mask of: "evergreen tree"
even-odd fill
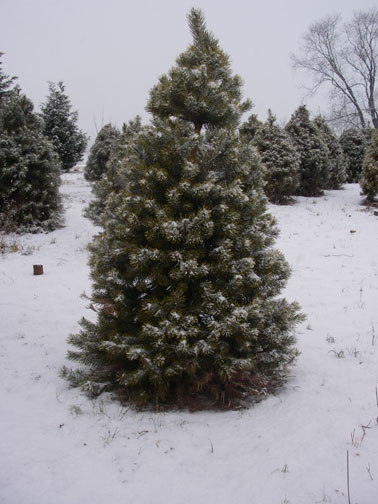
[[[46,103],[41,105],[41,115],[44,121],[44,133],[51,141],[61,161],[63,171],[68,171],[77,163],[82,160],[88,141],[88,137],[77,127],[78,112],[72,112],[70,100],[65,93],[65,87],[62,81],[57,84],[49,82],[49,93]]]
[[[97,136],[90,150],[87,162],[84,169],[84,176],[87,180],[92,182],[101,179],[106,172],[106,165],[110,158],[116,143],[120,136],[119,130],[110,123],[102,127]]]
[[[375,129],[371,139],[371,142],[367,149],[363,162],[362,169],[362,174],[360,182],[361,187],[363,192],[366,196],[367,202],[371,203],[374,201],[375,197],[378,193],[378,129]]]
[[[361,129],[366,141],[366,147],[368,147],[372,139],[373,135],[375,131],[375,128],[370,127],[366,127],[362,129]]]
[[[0,70],[0,224],[0,229],[7,231],[32,232],[49,231],[59,226],[61,210],[59,193],[60,175],[60,165],[52,145],[44,136],[42,132],[42,123],[38,116],[34,113],[31,101],[21,94],[19,87],[11,88],[14,79],[10,79]]]
[[[11,77],[5,74],[2,68],[2,63],[1,59],[4,54],[5,53],[0,52],[0,107],[1,105],[1,101],[13,93],[14,91],[13,85],[16,79],[16,77],[15,76]]]
[[[328,186],[329,168],[328,149],[322,138],[318,129],[310,118],[308,110],[305,106],[300,106],[294,113],[285,128],[289,135],[300,156],[300,168],[299,172],[300,178],[299,194],[306,196],[317,196],[322,194],[322,189]]]
[[[94,197],[85,210],[85,216],[92,220],[95,224],[99,224],[100,216],[105,207],[107,198],[112,192],[118,192],[125,187],[127,180],[127,175],[123,167],[123,160],[128,150],[132,151],[134,144],[134,140],[136,136],[142,129],[141,116],[137,116],[127,124],[123,124],[122,129],[122,133],[112,140],[112,147],[109,156],[109,158],[105,164],[105,171],[99,179],[95,180],[92,186],[92,190]]]
[[[93,304],[98,311],[96,324],[83,319],[81,332],[68,338],[77,349],[68,353],[70,358],[88,366],[75,372],[64,368],[63,373],[74,385],[80,384],[91,393],[114,389],[131,400],[141,403],[173,401],[181,405],[202,399],[227,406],[268,388],[281,379],[285,369],[296,357],[293,330],[299,320],[298,305],[277,297],[289,275],[289,268],[283,256],[271,247],[278,232],[273,219],[267,212],[262,179],[263,170],[254,148],[240,138],[237,129],[241,114],[249,104],[241,102],[241,79],[231,74],[229,58],[220,48],[217,40],[207,31],[201,11],[192,9],[188,18],[194,41],[178,58],[175,65],[152,90],[147,108],[153,113],[152,126],[144,127],[136,137],[123,162],[127,182],[124,189],[109,196],[101,220],[103,230],[92,243],[90,261],[94,285]]]
[[[340,137],[339,141],[342,148],[346,164],[347,180],[348,183],[354,183],[358,182],[361,176],[363,159],[364,159],[367,143],[366,136],[363,129],[351,128],[350,129],[344,130]]]
[[[324,186],[325,189],[340,189],[342,185],[346,180],[346,175],[345,160],[341,146],[338,139],[323,117],[319,115],[315,119],[314,121],[319,130],[323,140],[328,148],[329,168],[329,173],[327,185]]]
[[[299,186],[299,168],[300,158],[288,134],[276,124],[276,118],[269,109],[267,121],[257,131],[254,137],[253,142],[257,148],[266,171],[265,172],[265,180],[266,184],[264,188],[265,193],[271,202],[276,203],[284,203],[288,201],[293,194],[295,194]]]
[[[262,127],[262,123],[258,118],[256,114],[251,114],[246,122],[243,123],[239,129],[240,134],[244,139],[248,141],[252,141],[257,133],[258,129]]]

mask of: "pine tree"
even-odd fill
[[[366,197],[367,202],[372,203],[378,193],[378,129],[375,129],[373,134],[371,138],[371,142],[367,149],[363,162],[362,169],[362,173],[360,183],[362,190]]]
[[[94,287],[92,302],[98,311],[96,324],[83,319],[81,332],[68,338],[77,349],[68,356],[88,367],[75,372],[64,368],[63,373],[74,385],[80,384],[93,394],[109,388],[138,403],[174,402],[183,405],[191,402],[231,406],[244,398],[260,393],[279,381],[286,368],[296,357],[293,328],[301,318],[296,304],[277,297],[289,275],[289,268],[282,254],[271,248],[278,231],[273,218],[266,211],[266,200],[262,188],[262,167],[254,148],[240,138],[237,130],[241,114],[249,105],[241,102],[241,79],[231,74],[229,58],[220,48],[217,40],[207,31],[201,11],[193,9],[188,17],[194,43],[176,59],[176,64],[152,90],[147,107],[153,114],[152,125],[143,128],[126,154],[123,165],[128,177],[124,190],[110,194],[101,219],[103,230],[92,243],[90,262]]]
[[[92,182],[101,179],[106,172],[106,166],[112,154],[115,145],[120,136],[119,128],[117,128],[110,123],[102,127],[97,136],[90,150],[87,162],[84,169],[84,176],[87,180]]]
[[[127,182],[127,176],[123,167],[123,159],[128,151],[133,149],[135,136],[142,130],[141,116],[137,116],[127,124],[123,124],[121,133],[117,138],[113,138],[111,149],[109,154],[109,158],[105,164],[105,171],[100,178],[94,181],[92,187],[93,198],[85,210],[85,216],[92,220],[95,224],[100,225],[100,216],[105,207],[108,196],[113,192],[119,192],[124,188]]]
[[[318,129],[324,142],[328,148],[329,170],[329,174],[327,184],[323,187],[326,189],[340,189],[342,185],[346,180],[346,174],[345,161],[342,149],[338,139],[321,115],[320,115],[315,118],[314,122]]]
[[[264,188],[265,193],[271,202],[276,203],[284,203],[291,199],[289,197],[295,194],[299,186],[299,170],[300,158],[288,134],[276,124],[276,118],[269,109],[267,121],[257,131],[253,139],[253,144],[256,145],[265,169],[265,180],[266,184]]]
[[[263,123],[259,120],[256,114],[251,114],[246,122],[243,123],[239,129],[240,134],[244,139],[248,141],[252,141],[254,138],[257,132],[262,126]]]
[[[351,129],[344,130],[340,137],[339,141],[342,148],[346,164],[347,180],[348,183],[358,183],[361,176],[362,165],[367,145],[367,140],[363,130],[355,128],[349,128]]]
[[[49,82],[49,93],[46,103],[41,105],[41,115],[44,121],[44,133],[50,140],[53,144],[62,164],[62,170],[69,171],[77,163],[82,160],[88,141],[88,137],[77,127],[78,112],[72,112],[70,100],[65,93],[65,87],[63,82],[54,83]]]
[[[364,127],[366,128],[362,128],[361,130],[365,138],[366,142],[366,148],[367,148],[372,140],[373,135],[375,131],[375,128],[369,127]]]
[[[319,196],[324,188],[327,187],[329,174],[329,167],[328,150],[316,126],[310,119],[309,112],[305,106],[300,106],[294,113],[285,128],[289,135],[300,156],[300,167],[299,171],[300,179],[299,194],[306,196]]]
[[[52,145],[43,135],[41,119],[33,112],[33,105],[29,99],[23,95],[18,87],[11,88],[14,79],[9,79],[0,69],[0,229],[7,231],[31,232],[50,231],[60,224],[61,208],[59,192],[60,176],[60,165]]]
[[[0,107],[1,105],[1,101],[5,99],[7,97],[13,94],[14,92],[13,84],[17,78],[15,76],[11,77],[5,74],[2,68],[2,63],[1,59],[4,54],[5,53],[0,52]]]

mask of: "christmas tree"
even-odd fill
[[[300,158],[288,134],[276,124],[276,119],[269,109],[267,120],[257,131],[253,139],[253,144],[256,145],[265,169],[265,178],[266,184],[264,188],[265,193],[271,202],[276,203],[284,203],[290,200],[290,196],[295,194],[299,185],[299,170]]]
[[[327,186],[329,174],[329,167],[328,150],[317,127],[310,119],[309,112],[305,106],[300,106],[294,113],[285,128],[300,156],[300,164],[299,173],[300,179],[299,194],[306,196],[317,196],[322,194],[322,190]]]
[[[123,161],[129,149],[130,153],[134,146],[134,142],[135,136],[142,130],[141,116],[137,116],[127,124],[123,123],[121,135],[115,136],[108,142],[107,155],[108,158],[105,164],[105,170],[99,178],[93,181],[92,190],[94,197],[85,210],[85,216],[92,220],[96,224],[100,224],[100,216],[105,207],[108,196],[113,192],[118,192],[126,186],[127,180],[127,170],[125,171],[123,167]]]
[[[13,85],[16,79],[17,79],[15,76],[11,77],[5,74],[2,68],[2,63],[1,59],[4,54],[5,53],[0,52],[0,105],[4,99],[14,93]]]
[[[290,270],[282,254],[272,248],[277,232],[274,220],[266,211],[266,199],[263,193],[262,166],[254,148],[240,138],[238,128],[241,115],[250,104],[241,100],[241,79],[231,74],[229,58],[221,49],[216,38],[207,31],[202,12],[193,8],[188,17],[194,43],[176,59],[176,64],[152,89],[147,108],[153,114],[152,125],[144,128],[135,138],[122,163],[127,175],[125,188],[109,195],[101,219],[103,230],[92,243],[90,260],[93,283],[92,305],[97,311],[96,323],[83,319],[81,333],[70,336],[69,341],[76,349],[69,352],[70,358],[87,366],[76,371],[64,368],[63,373],[71,382],[94,394],[107,390],[117,391],[122,397],[140,404],[216,405],[233,406],[251,397],[259,396],[281,381],[288,366],[296,357],[294,327],[302,318],[298,311],[298,305],[277,297],[289,277]]]
[[[59,192],[60,178],[60,165],[52,145],[42,133],[42,124],[40,119],[33,111],[33,104],[21,91],[19,87],[12,87],[14,78],[10,79],[0,70],[0,229],[7,231],[32,232],[50,231],[60,225],[61,207]]]
[[[374,200],[378,192],[378,129],[375,129],[372,137],[371,142],[367,149],[363,162],[362,169],[362,175],[360,180],[360,184],[363,192],[366,196],[367,202],[372,203]]]
[[[324,189],[340,189],[342,185],[346,180],[346,175],[345,160],[341,146],[336,136],[328,125],[323,117],[320,115],[315,118],[314,122],[318,129],[324,142],[328,148],[329,170],[328,179]]]
[[[87,180],[92,182],[101,179],[106,172],[106,166],[112,154],[115,145],[120,136],[119,130],[110,123],[102,127],[97,136],[90,150],[87,162],[84,169],[84,176]]]
[[[354,183],[358,182],[361,176],[363,159],[364,159],[367,144],[367,140],[363,130],[355,128],[351,128],[343,131],[340,137],[339,141],[342,148],[346,164],[346,174],[348,183]]]
[[[73,112],[69,98],[65,93],[65,87],[62,81],[57,84],[49,82],[49,93],[46,103],[41,105],[42,116],[44,123],[44,133],[51,141],[60,159],[63,171],[68,171],[77,163],[82,160],[88,141],[88,137],[77,127],[78,116],[78,112]]]
[[[248,141],[252,141],[256,134],[259,128],[261,128],[263,123],[259,120],[256,114],[251,114],[248,119],[247,121],[246,121],[240,126],[239,131],[241,136]]]

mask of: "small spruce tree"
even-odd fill
[[[319,130],[310,118],[309,112],[305,106],[300,106],[294,113],[285,128],[289,135],[300,156],[300,170],[299,168],[300,183],[298,193],[304,196],[318,196],[322,193],[322,189],[326,187],[328,183],[329,171],[328,149],[320,134]]]
[[[120,136],[119,129],[109,123],[102,127],[97,136],[90,150],[86,164],[84,168],[84,175],[85,179],[92,182],[101,179],[106,172],[106,166],[112,154],[115,145]]]
[[[367,203],[372,203],[378,193],[378,129],[375,129],[373,134],[371,138],[371,142],[367,149],[363,162],[362,169],[362,173],[360,183],[363,192],[366,196]]]
[[[323,189],[340,189],[342,185],[346,180],[346,173],[345,160],[341,146],[337,137],[321,115],[320,115],[315,118],[314,122],[318,129],[328,149],[329,169],[329,174],[327,182]]]
[[[351,129],[344,130],[340,137],[339,141],[342,148],[346,164],[346,174],[348,183],[358,183],[361,176],[362,165],[367,145],[367,135],[364,130],[356,128],[349,128]]]
[[[251,114],[246,122],[245,122],[240,126],[239,130],[240,134],[244,139],[248,141],[252,141],[254,138],[257,132],[262,126],[263,123],[259,120],[256,114]]]
[[[276,123],[276,118],[269,109],[267,120],[257,131],[253,139],[253,144],[256,145],[265,169],[265,183],[264,191],[270,201],[274,203],[284,203],[289,201],[291,196],[295,194],[299,186],[299,171],[300,157],[291,141],[290,137],[285,130],[279,127]]]
[[[266,211],[266,200],[262,188],[263,169],[254,148],[240,138],[238,128],[241,113],[248,108],[248,102],[241,102],[241,79],[232,75],[228,56],[220,49],[218,41],[207,31],[201,11],[192,8],[188,19],[194,42],[176,61],[176,65],[152,88],[147,108],[153,115],[152,125],[142,129],[127,152],[123,164],[127,177],[125,189],[109,195],[101,220],[103,230],[92,243],[90,260],[93,283],[93,304],[98,311],[96,323],[83,319],[81,332],[70,337],[69,342],[77,349],[69,352],[69,357],[87,366],[77,371],[63,370],[63,375],[92,393],[112,389],[138,404],[172,402],[184,405],[205,400],[206,404],[232,406],[243,399],[259,393],[281,380],[286,367],[296,358],[293,329],[301,318],[296,304],[277,297],[289,275],[289,267],[281,253],[271,247],[278,232],[273,219]]]
[[[52,145],[42,133],[42,123],[40,119],[33,111],[33,104],[17,87],[11,88],[14,78],[10,79],[0,70],[0,229],[7,231],[30,232],[50,231],[56,228],[60,223],[61,213],[61,205],[59,193],[60,177],[60,165]]]
[[[85,216],[92,220],[95,224],[100,225],[100,216],[105,207],[108,196],[113,192],[118,192],[125,187],[127,180],[127,173],[125,179],[125,171],[123,167],[123,160],[127,152],[131,152],[134,147],[134,140],[136,136],[142,129],[142,125],[140,116],[136,116],[135,120],[130,120],[128,124],[123,124],[121,133],[111,141],[111,147],[108,160],[105,164],[105,171],[100,178],[94,180],[92,187],[93,198],[85,210]]]
[[[41,105],[41,113],[44,123],[44,133],[51,141],[60,159],[63,171],[68,171],[83,159],[84,154],[88,141],[88,137],[77,127],[78,112],[71,110],[71,104],[69,99],[65,92],[65,87],[62,81],[57,84],[49,82],[49,93],[46,103]]]
[[[1,105],[1,101],[3,100],[14,93],[14,89],[13,85],[16,79],[17,79],[15,76],[11,77],[5,74],[2,68],[2,63],[1,59],[4,54],[5,53],[0,52],[0,107]]]

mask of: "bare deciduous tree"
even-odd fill
[[[300,56],[293,55],[294,68],[307,70],[313,78],[315,84],[310,90],[310,94],[315,93],[321,86],[325,85],[329,87],[332,107],[331,118],[338,125],[343,127],[350,126],[365,127],[372,125],[378,129],[378,114],[377,110],[378,92],[376,85],[378,66],[378,8],[372,8],[365,12],[355,12],[350,22],[341,26],[341,15],[331,15],[311,25],[303,37]]]

